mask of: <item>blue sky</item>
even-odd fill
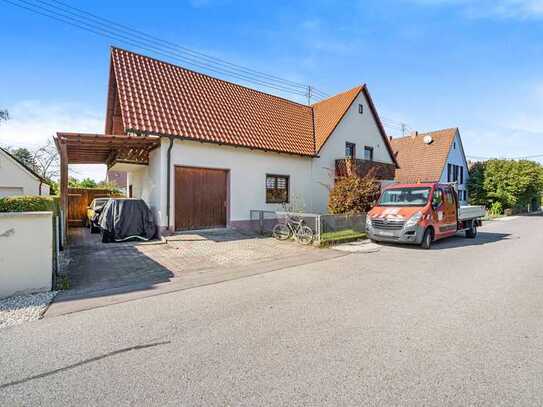
[[[145,2],[127,1],[77,0],[70,4],[169,41],[265,72],[316,86],[330,95],[366,82],[381,115],[390,120],[405,122],[412,129],[422,131],[459,126],[467,155],[513,157],[543,154],[543,0],[456,0],[306,1],[249,2],[220,0],[166,1]],[[32,146],[42,143],[56,131],[103,132],[110,44],[155,56],[151,53],[80,30],[29,12],[0,1],[1,74],[0,107],[9,109],[13,119],[0,127],[0,144]],[[104,167],[92,168],[77,168],[78,176],[103,177]],[[395,136],[401,134],[394,126],[386,130]]]

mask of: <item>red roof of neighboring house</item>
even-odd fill
[[[451,145],[458,131],[457,127],[422,134],[412,135],[400,138],[395,138],[390,141],[400,168],[396,170],[395,180],[404,183],[427,182],[438,182],[440,178],[448,157]],[[433,139],[429,145],[424,142],[425,136],[429,136]]]
[[[389,143],[365,85],[337,95],[310,106],[301,104],[151,58],[113,47],[111,57],[111,71],[106,124],[106,134],[113,134],[117,128],[129,132],[172,136],[201,141],[310,156],[316,155],[360,92],[365,92],[384,141],[392,156]]]

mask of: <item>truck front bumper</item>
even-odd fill
[[[406,228],[405,227],[399,230],[385,230],[372,227],[368,228],[367,232],[368,236],[372,240],[386,242],[402,243],[409,244],[421,244],[423,237],[424,232],[424,228],[418,225]]]

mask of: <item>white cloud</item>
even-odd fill
[[[33,148],[43,145],[58,131],[71,132],[69,131],[96,133],[102,133],[104,129],[104,119],[102,114],[90,110],[76,104],[56,103],[46,103],[35,100],[27,100],[6,107],[10,114],[10,120],[0,125],[0,145],[4,146]],[[79,178],[89,177],[99,181],[105,179],[106,165],[78,165],[70,167],[70,174]]]
[[[490,17],[524,19],[543,18],[543,0],[452,0],[408,0],[419,5],[436,6],[444,6],[442,5],[456,6],[462,9],[468,17],[479,18]]]

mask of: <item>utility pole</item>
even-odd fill
[[[405,123],[401,123],[402,137],[405,136],[406,129],[406,125]]]
[[[307,94],[308,105],[312,104],[311,103],[312,93],[312,89],[311,85],[308,85],[308,89]]]

